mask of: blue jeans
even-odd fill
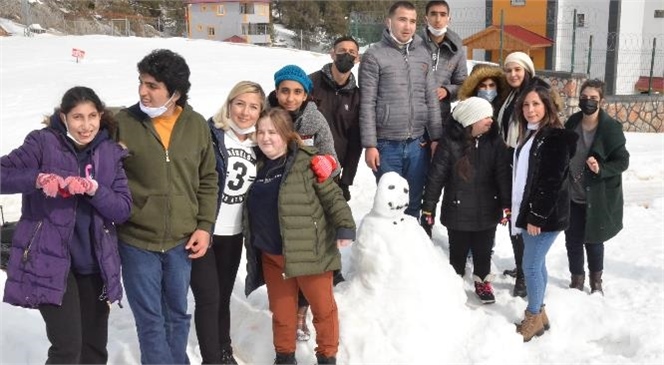
[[[119,243],[119,251],[121,256],[123,281],[126,295],[135,319],[141,354],[141,363],[146,364],[188,364],[189,360],[186,353],[191,316],[187,313],[187,299],[191,270],[191,263],[182,241],[178,246],[165,252],[155,252],[141,249],[123,242]]]
[[[409,205],[405,212],[407,214],[419,218],[422,201],[422,196],[427,174],[430,157],[430,151],[423,137],[402,141],[394,141],[379,139],[376,144],[380,155],[380,165],[377,172],[374,172],[377,182],[384,173],[394,171],[406,179],[409,185]]]
[[[538,314],[543,303],[546,288],[548,280],[548,273],[546,267],[546,256],[549,250],[559,233],[559,231],[543,232],[536,236],[532,236],[524,229],[522,235],[524,241],[523,264],[523,268],[527,289],[527,295],[528,301],[527,310],[533,314]]]

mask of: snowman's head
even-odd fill
[[[402,216],[409,203],[409,189],[408,182],[396,172],[388,172],[383,175],[379,181],[372,211],[373,215],[390,218],[396,218]]]

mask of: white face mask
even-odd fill
[[[438,37],[445,35],[448,27],[446,26],[441,29],[437,29],[432,26],[429,24],[428,23],[427,27],[429,31],[433,36]]]
[[[82,146],[83,146],[83,143],[79,142],[70,132],[69,134],[69,126],[67,126],[67,117],[64,116],[64,114],[59,115],[62,119],[62,123],[64,123],[65,127],[65,128],[67,131],[67,137],[76,143],[77,145]]]
[[[388,19],[388,30],[391,37],[396,43],[402,46],[407,45],[412,42],[413,38],[412,37],[406,42],[405,43],[400,41],[396,38],[392,32],[391,25],[391,19]]]
[[[173,94],[168,100],[165,104],[160,107],[148,107],[143,104],[139,100],[139,106],[141,111],[143,112],[151,118],[155,118],[160,116],[164,114],[168,109],[168,106],[177,93],[173,93]]]
[[[237,134],[242,135],[246,135],[252,133],[256,131],[255,125],[252,126],[247,128],[242,129],[233,122],[229,120],[228,126]]]

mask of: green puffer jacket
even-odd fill
[[[341,268],[340,254],[336,244],[336,239],[354,239],[356,226],[350,209],[339,186],[330,178],[319,184],[310,166],[312,157],[317,154],[314,148],[291,145],[289,149],[284,175],[279,189],[278,206],[279,223],[283,244],[283,254],[285,258],[285,270],[284,274],[285,278],[319,274]],[[244,222],[245,245],[247,252],[247,275],[245,283],[245,294],[248,295],[256,289],[264,284],[261,261],[261,252],[252,245],[249,217],[250,212],[245,209]],[[259,156],[257,168],[261,168],[263,156]]]
[[[133,199],[131,215],[129,220],[118,227],[118,235],[121,241],[149,251],[167,251],[189,236],[198,228],[209,232],[216,218],[217,182],[216,162],[209,128],[204,118],[187,105],[183,110],[173,128],[168,150],[165,149],[149,117],[142,112],[137,104],[129,108],[124,109],[115,115],[118,125],[116,139],[128,148],[129,156],[123,161]]]

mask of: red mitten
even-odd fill
[[[58,193],[59,189],[65,185],[63,178],[58,175],[50,173],[40,173],[36,180],[36,187],[42,189],[45,195],[51,197],[56,197]]]
[[[507,225],[507,224],[511,218],[511,211],[509,208],[505,208],[504,210],[503,208],[503,216],[500,221],[500,224],[503,225]]]
[[[337,162],[335,158],[331,155],[315,155],[311,160],[311,166],[312,170],[316,176],[319,183],[323,182],[336,170],[337,166]]]
[[[86,178],[78,176],[69,176],[64,181],[68,192],[73,195],[78,194],[87,194],[91,196],[95,194],[98,187],[98,183],[94,180],[90,178]]]

